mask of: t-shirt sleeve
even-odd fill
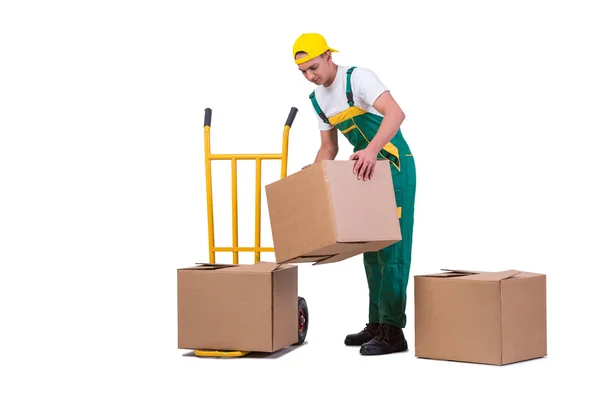
[[[381,94],[388,90],[387,88],[373,71],[367,68],[356,68],[352,74],[352,89],[355,94],[366,102],[368,105],[373,106],[374,103]]]

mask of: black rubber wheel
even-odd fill
[[[302,344],[305,340],[307,334],[308,328],[309,319],[308,310],[307,304],[305,299],[301,297],[298,297],[298,344]]]

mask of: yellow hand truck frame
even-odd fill
[[[282,153],[260,154],[216,154],[211,152],[210,139],[212,112],[210,108],[205,108],[204,127],[204,143],[207,211],[208,223],[208,246],[210,263],[215,263],[216,252],[233,252],[233,264],[239,263],[239,252],[253,252],[255,262],[260,262],[261,253],[274,252],[274,247],[261,247],[261,218],[262,160],[281,160],[281,179],[287,176],[287,170],[289,135],[290,130],[298,110],[292,106],[283,129]],[[214,236],[214,212],[212,184],[212,160],[231,160],[232,196],[232,247],[216,247]],[[238,241],[238,201],[237,164],[238,160],[255,160],[256,164],[255,199],[255,240],[254,247],[240,247]],[[308,328],[308,308],[304,298],[298,297],[298,344],[302,344],[305,340]],[[248,351],[234,351],[203,350],[197,349],[194,354],[200,357],[238,357],[248,354]]]

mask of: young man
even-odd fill
[[[408,347],[402,330],[406,325],[407,284],[410,270],[416,178],[415,163],[411,152],[401,133],[400,126],[406,116],[388,90],[370,69],[339,66],[333,62],[331,53],[338,51],[329,47],[324,37],[316,33],[302,34],[293,45],[293,56],[298,68],[306,78],[318,86],[309,97],[318,120],[321,142],[315,161],[334,160],[338,152],[337,130],[354,146],[354,153],[349,159],[356,160],[354,171],[358,179],[370,179],[373,175],[377,159],[387,159],[391,168],[402,237],[402,241],[376,252],[366,252],[363,256],[369,291],[369,321],[361,332],[348,335],[345,341],[347,345],[361,346],[360,353],[364,355],[375,355],[406,351]]]

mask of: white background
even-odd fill
[[[575,395],[594,388],[599,330],[592,328],[598,314],[598,147],[600,94],[598,46],[600,31],[591,1],[413,1],[242,2],[123,1],[2,1],[0,8],[0,365],[0,398],[11,399],[56,395],[62,398],[220,398],[260,394],[262,398],[355,397],[413,398],[428,394],[456,398],[521,398],[536,394]],[[418,177],[412,274],[436,272],[441,268],[518,269],[548,274],[548,358],[501,367],[415,359],[412,278],[409,284],[408,353],[366,359],[342,344],[345,334],[363,329],[367,314],[367,287],[360,257],[329,266],[302,265],[299,270],[300,295],[307,299],[311,316],[307,344],[279,357],[220,360],[185,357],[186,351],[177,349],[176,269],[208,259],[202,125],[206,106],[212,108],[212,144],[214,152],[279,152],[284,124],[291,106],[300,108],[290,133],[289,174],[312,162],[319,145],[318,127],[307,97],[313,87],[296,68],[290,53],[298,34],[319,31],[338,50],[333,59],[341,65],[358,65],[374,69],[408,116],[402,128],[415,156]],[[214,180],[225,186],[215,189],[217,244],[230,245],[230,165],[215,163]],[[240,245],[253,245],[254,165],[240,165]],[[263,184],[277,178],[279,163],[265,162]],[[266,207],[263,203],[263,246],[271,244]],[[340,137],[340,160],[351,155],[351,146]]]

